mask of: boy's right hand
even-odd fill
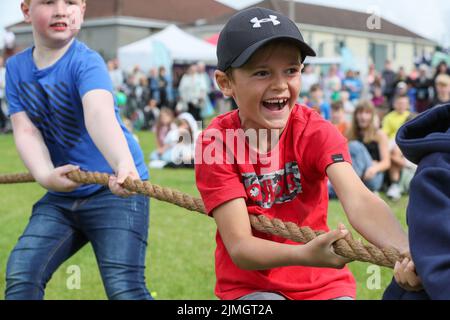
[[[38,180],[39,184],[40,184],[45,188],[52,191],[59,192],[70,192],[78,188],[81,184],[72,181],[65,175],[71,172],[79,169],[79,167],[74,165],[66,165],[59,167],[55,168],[49,172],[49,173]]]
[[[351,259],[344,258],[340,256],[335,253],[332,244],[338,240],[345,238],[349,236],[349,232],[343,224],[339,224],[338,229],[329,232],[321,235],[309,242],[303,246],[306,261],[308,266],[314,267],[327,268],[332,268],[341,269],[348,263],[352,261]]]

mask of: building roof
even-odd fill
[[[381,29],[371,30],[367,28],[367,22],[370,15],[366,13],[350,10],[298,2],[294,2],[295,19],[297,23],[335,28],[382,34],[422,39],[429,40],[407,29],[393,23],[381,17]],[[261,7],[270,9],[281,12],[288,16],[289,12],[289,1],[268,0],[264,0],[248,7]],[[223,24],[234,14],[232,13],[208,20],[207,24]]]
[[[170,23],[183,24],[192,24],[199,20],[208,20],[218,16],[232,15],[237,11],[232,8],[213,0],[191,0],[187,1],[173,0],[96,0],[87,2],[87,10],[85,16],[85,20],[91,20],[100,18],[117,17],[132,17],[144,19],[158,20]],[[24,22],[13,25],[15,26],[24,25]]]
[[[214,0],[191,0],[187,1],[173,0],[104,0],[100,1],[87,1],[86,19],[102,17],[121,16],[125,16],[166,21],[181,23],[192,23],[200,19],[207,19],[228,14],[232,14],[237,11]]]

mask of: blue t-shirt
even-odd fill
[[[50,154],[52,162],[55,167],[71,164],[80,166],[81,170],[90,171],[97,171],[112,174],[113,170],[94,143],[87,131],[84,121],[84,115],[82,103],[82,97],[91,90],[103,89],[113,93],[113,86],[104,61],[100,55],[75,39],[66,53],[52,66],[39,70],[33,60],[33,48],[29,48],[9,59],[6,68],[6,93],[9,104],[9,115],[24,111],[36,127],[40,130]],[[115,103],[115,113],[126,138],[137,169],[141,179],[148,180],[148,173],[142,152],[137,142],[125,127],[120,117],[117,103]],[[70,193],[51,192],[56,195],[75,197],[82,197],[87,196],[99,190],[102,186],[94,185],[84,185]]]
[[[324,119],[329,120],[331,119],[331,107],[329,103],[324,101],[319,105],[321,106],[317,106],[317,103],[313,102],[314,101],[309,101],[307,104],[307,106],[311,108],[315,108],[320,109],[320,113],[323,117]]]
[[[362,88],[363,86],[361,81],[357,78],[347,78],[343,79],[342,84],[345,90],[349,91],[349,98],[351,101],[359,99],[361,95]]]

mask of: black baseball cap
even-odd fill
[[[217,47],[218,69],[224,71],[231,67],[237,68],[243,66],[257,50],[269,42],[278,39],[285,39],[290,40],[297,44],[301,50],[303,62],[306,56],[316,56],[315,52],[309,45],[305,43],[302,35],[296,24],[286,16],[278,12],[269,9],[257,7],[253,7],[241,11],[232,16],[223,29],[220,34]]]

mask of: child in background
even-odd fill
[[[155,131],[156,131],[156,125],[159,118],[160,113],[160,109],[158,107],[158,101],[155,99],[149,99],[147,104],[144,108],[143,113],[144,111],[144,125],[142,129],[146,130]]]
[[[408,96],[404,95],[394,97],[394,110],[387,114],[383,120],[382,124],[382,128],[384,132],[389,136],[390,141],[394,142],[395,137],[400,127],[404,124],[406,120],[411,114],[409,110],[410,106],[409,104],[409,100]]]
[[[177,126],[174,122],[175,118],[174,113],[171,109],[163,107],[161,109],[158,121],[155,126],[156,130],[155,129],[156,143],[157,149],[152,152],[150,156],[150,161],[157,160],[161,160],[169,162],[171,158],[171,153],[167,151],[174,146],[178,141],[178,131]]]
[[[346,116],[346,120],[351,123],[353,119],[353,116],[355,108],[354,104],[350,101],[350,94],[346,91],[341,91],[339,95],[340,96],[340,100],[343,104],[344,109]]]
[[[441,74],[436,77],[435,84],[436,95],[431,105],[433,107],[441,105],[450,102],[450,76],[446,74]]]
[[[346,120],[343,104],[340,100],[331,104],[331,121],[342,135],[345,137],[350,127],[349,123]]]
[[[309,93],[310,98],[308,101],[307,105],[311,108],[315,110],[325,118],[323,119],[330,120],[331,116],[330,104],[324,100],[324,95],[322,90],[319,84],[315,84],[311,87],[310,91],[310,95]]]
[[[385,96],[383,95],[383,91],[381,86],[377,85],[375,85],[373,91],[373,95],[371,100],[376,110],[380,123],[382,122],[385,116],[389,111],[389,107],[386,100]]]
[[[364,183],[371,191],[378,192],[382,186],[384,178],[384,174],[390,167],[391,163],[389,149],[389,141],[387,135],[376,125],[377,121],[375,120],[377,116],[375,108],[371,102],[362,100],[357,106],[355,110],[351,130],[348,132],[349,146],[353,167]]]
[[[361,96],[362,91],[363,87],[362,83],[358,76],[356,72],[352,70],[348,70],[345,77],[342,81],[342,90],[347,91],[349,94],[349,99],[353,104],[357,103]]]
[[[399,184],[403,167],[400,162],[396,161],[399,155],[396,148],[395,137],[399,129],[406,121],[411,114],[409,110],[409,96],[404,95],[394,97],[394,110],[385,116],[383,123],[382,130],[387,134],[390,141],[391,162],[391,166],[389,170],[390,185],[386,193],[387,196],[395,201],[401,199],[401,189]]]

